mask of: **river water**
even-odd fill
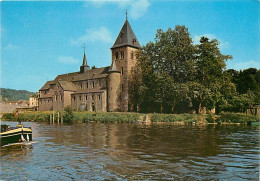
[[[148,125],[138,124],[116,123],[84,123],[56,125],[51,125],[47,123],[25,122],[24,125],[32,127],[33,131],[33,139],[36,143],[29,145],[10,146],[1,148],[1,180],[118,180],[259,180],[260,157],[259,127],[235,125],[223,125],[219,126],[213,125],[188,125],[154,124]],[[13,122],[2,122],[2,124],[17,125]]]

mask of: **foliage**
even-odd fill
[[[215,121],[222,123],[220,122],[229,123],[239,123],[256,122],[260,122],[260,117],[255,116],[251,115],[249,115],[242,113],[234,113],[229,112],[225,113],[221,113],[219,118]]]
[[[66,106],[64,109],[64,114],[63,118],[64,122],[72,122],[74,119],[74,114],[72,108],[70,106]]]
[[[184,123],[196,122],[198,121],[197,116],[198,115],[192,114],[152,114],[151,117],[151,121],[154,122],[186,122]]]
[[[260,104],[260,69],[250,68],[247,69],[238,71],[237,71],[233,69],[230,69],[226,71],[231,77],[232,82],[235,84],[236,88],[238,94],[231,99],[229,101],[229,106],[228,104],[229,110],[230,110],[237,112],[245,111],[245,108],[253,105],[254,104]],[[222,109],[225,110],[227,109]],[[233,106],[233,110],[232,109]]]
[[[30,96],[34,94],[35,94],[35,93],[24,90],[16,90],[12,89],[0,88],[1,96],[2,100],[5,101],[14,101],[25,100],[29,100]]]
[[[138,56],[138,62],[130,77],[129,89],[130,97],[129,95],[130,103],[135,107],[139,107],[140,112],[180,113],[191,112],[195,110],[200,114],[203,107],[210,109],[216,107],[219,111],[219,106],[223,104],[236,93],[235,86],[230,79],[230,74],[224,72],[226,66],[225,61],[232,58],[230,55],[222,55],[218,47],[219,42],[215,39],[211,40],[205,37],[202,37],[199,45],[193,45],[188,29],[184,26],[176,26],[174,30],[169,28],[166,32],[158,30],[156,35],[155,42],[150,42],[144,46]]]
[[[19,113],[19,115],[17,119],[18,120],[22,122],[29,121],[37,121],[42,122],[49,121],[50,117],[50,114],[52,114],[52,112],[47,111],[45,112],[31,112]],[[14,116],[14,113],[4,113],[1,119],[4,120],[10,121],[14,121],[16,120]]]

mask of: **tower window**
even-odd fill
[[[121,73],[123,76],[124,72],[123,67],[121,67]]]
[[[95,86],[95,81],[93,81],[92,83],[93,89]]]
[[[119,53],[117,52],[116,51],[115,56],[116,60],[120,59],[119,58]]]
[[[121,59],[124,59],[124,51],[121,51]]]
[[[132,45],[136,45],[136,39],[133,39],[132,43],[134,44]]]
[[[101,96],[99,95],[98,97],[100,101],[101,97]]]
[[[134,59],[134,53],[135,52],[131,51],[131,59]]]
[[[76,96],[73,96],[74,101],[76,101]]]
[[[80,84],[80,89],[84,88],[83,87],[83,84],[81,82]]]
[[[87,90],[88,88],[88,81],[86,84]]]
[[[88,96],[86,94],[86,100],[88,100]]]

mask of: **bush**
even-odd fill
[[[152,122],[184,122],[188,123],[191,122],[196,122],[198,121],[196,115],[192,114],[152,114],[151,119]]]
[[[63,118],[64,122],[72,122],[74,119],[74,114],[72,108],[69,106],[68,106],[64,108],[64,113]]]
[[[224,112],[226,113],[221,113],[219,118],[216,120],[220,122],[231,123],[239,123],[256,122],[260,122],[260,117],[258,117],[253,115],[249,115],[242,113],[238,113]]]

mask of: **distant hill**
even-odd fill
[[[25,90],[17,90],[5,88],[0,88],[0,101],[14,101],[25,100],[29,100],[29,97],[34,94],[35,94],[34,92],[30,92]]]

